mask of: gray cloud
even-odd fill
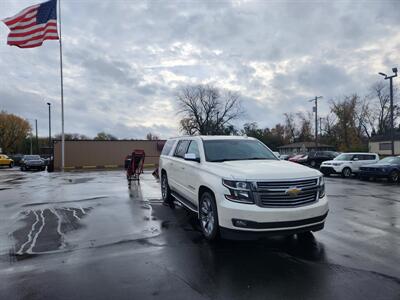
[[[400,1],[331,1],[327,2],[214,1],[62,1],[63,21],[66,131],[94,136],[98,131],[106,131],[122,138],[139,138],[151,131],[166,137],[177,134],[179,117],[176,113],[175,94],[182,84],[211,83],[218,87],[240,92],[247,114],[237,125],[255,120],[263,126],[271,126],[283,120],[283,113],[311,110],[312,105],[306,100],[318,94],[328,99],[350,93],[364,93],[372,83],[380,79],[375,73],[389,70],[394,66],[400,67],[400,33]],[[39,132],[47,133],[47,101],[53,102],[54,132],[59,132],[60,126],[58,47],[57,42],[46,42],[43,47],[26,50],[5,46],[7,27],[0,25],[0,69],[0,108],[33,119],[39,119]],[[0,4],[1,18],[13,15],[21,9],[36,2],[36,0],[2,0]],[[321,114],[327,113],[327,101],[321,101]]]

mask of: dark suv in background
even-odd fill
[[[303,163],[308,165],[314,168],[319,168],[322,162],[330,160],[333,160],[339,153],[332,151],[311,151],[306,158]]]
[[[32,170],[32,169],[41,170],[45,170],[46,166],[46,161],[43,159],[38,155],[24,155],[20,162],[20,167],[21,171]]]

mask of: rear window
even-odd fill
[[[169,156],[173,146],[175,142],[175,140],[168,140],[165,144],[162,150],[161,155],[164,155]]]
[[[183,158],[185,154],[189,144],[189,141],[187,140],[180,140],[176,148],[174,156]]]

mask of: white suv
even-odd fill
[[[175,199],[198,215],[203,233],[207,239],[212,240],[220,236],[230,238],[238,232],[248,235],[270,233],[290,234],[322,230],[328,211],[328,201],[325,195],[325,186],[322,174],[318,171],[295,163],[279,160],[268,147],[254,138],[230,136],[189,136],[170,139],[166,142],[160,157],[159,172],[161,176],[161,188],[163,200],[170,203]]]
[[[320,167],[320,171],[325,175],[328,176],[331,174],[340,174],[344,177],[349,177],[353,174],[359,172],[359,168],[364,165],[373,164],[378,162],[379,158],[378,154],[374,153],[343,153],[332,160],[323,162]]]
[[[164,201],[169,202],[174,198],[198,215],[204,236],[210,240],[217,238],[221,232],[223,237],[230,237],[238,232],[247,234],[274,233],[289,234],[321,230],[324,226],[325,219],[328,213],[328,201],[325,195],[325,186],[323,176],[319,171],[291,162],[279,160],[266,145],[253,138],[233,136],[192,136],[170,139],[166,143],[160,157],[161,192]]]

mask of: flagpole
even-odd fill
[[[64,101],[63,80],[63,70],[62,49],[62,38],[61,17],[61,0],[58,0],[58,7],[59,13],[58,17],[59,25],[59,41],[60,63],[60,73],[61,95],[61,123],[62,121],[61,127],[62,131],[61,138],[61,171],[64,171],[65,163],[65,145],[64,124]]]

